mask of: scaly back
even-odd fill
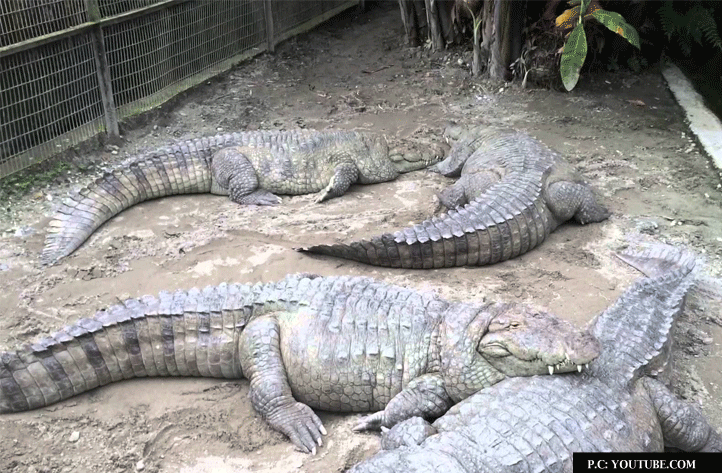
[[[661,357],[668,353],[674,322],[683,309],[685,295],[694,283],[695,256],[690,253],[666,245],[656,244],[642,252],[625,252],[618,257],[649,276],[637,281],[619,297],[617,301],[592,321],[592,332],[602,344],[602,352],[589,368],[591,374],[611,384],[627,385],[645,373],[652,367],[656,369]]]

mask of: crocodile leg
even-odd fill
[[[722,452],[722,436],[711,427],[700,410],[691,404],[683,401],[678,398],[662,383],[652,378],[645,378],[643,381],[658,415],[662,428],[665,445],[689,452],[701,451],[706,452]]]
[[[381,440],[381,446],[382,450],[393,450],[400,447],[419,445],[432,435],[438,433],[435,427],[421,417],[413,417],[397,424],[392,428],[383,432]]]
[[[478,172],[463,175],[452,185],[441,191],[438,195],[440,202],[448,209],[455,209],[464,205],[472,201],[475,197],[484,193],[494,185],[500,182],[503,176],[497,170],[486,170],[488,171]]]
[[[321,191],[315,200],[316,203],[318,203],[343,195],[353,183],[357,182],[359,178],[358,168],[352,163],[341,163],[335,167],[334,174],[328,186]]]
[[[214,193],[220,193],[218,185],[223,189],[227,189],[229,197],[233,202],[244,205],[275,205],[281,203],[281,198],[270,192],[259,187],[259,180],[253,165],[246,156],[246,152],[255,152],[251,148],[237,146],[222,149],[214,154],[212,162],[213,177],[216,182],[210,191]]]
[[[245,328],[239,340],[239,351],[241,366],[245,377],[250,380],[250,398],[253,406],[272,427],[288,436],[297,448],[306,453],[316,453],[316,444],[322,445],[322,434],[327,434],[321,421],[310,407],[294,399],[288,382],[280,347],[280,329],[277,321],[269,315],[257,318]]]
[[[573,218],[582,225],[591,222],[599,222],[606,219],[610,216],[610,212],[603,206],[597,202],[593,192],[586,184],[567,181],[558,181],[549,185],[547,190],[546,201],[547,205],[553,213],[558,222],[563,222],[569,219]]]
[[[391,399],[384,410],[362,417],[359,422],[353,429],[357,431],[375,429],[382,427],[391,427],[411,417],[422,417],[426,419],[434,419],[445,413],[454,403],[446,391],[443,379],[438,373],[423,375],[414,379],[399,393]]]

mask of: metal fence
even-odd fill
[[[272,50],[277,43],[311,28],[359,2],[346,0],[0,0],[0,178],[31,165],[101,133],[117,134],[119,120],[152,109],[177,94],[263,51]]]

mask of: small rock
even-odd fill
[[[73,443],[77,442],[78,441],[80,437],[80,433],[77,431],[73,431],[75,432],[72,432],[68,439],[68,442]]]
[[[139,460],[136,465],[136,469],[137,471],[141,471],[144,470],[145,466],[144,462],[143,460]]]
[[[644,220],[637,222],[636,227],[638,232],[651,235],[658,233],[658,225],[655,221],[649,220]]]
[[[0,263],[0,271],[5,271],[9,270],[9,266],[8,265],[4,263]]]
[[[14,232],[14,236],[20,238],[28,236],[33,234],[36,232],[33,228],[28,226],[24,226],[24,227],[19,228]]]

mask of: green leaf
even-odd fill
[[[580,71],[584,63],[587,53],[587,41],[583,25],[579,24],[574,28],[567,39],[561,59],[560,68],[560,72],[563,84],[567,91],[571,91],[578,82]]]
[[[640,49],[640,45],[639,36],[635,28],[628,24],[619,13],[599,9],[592,14],[592,16],[603,25],[613,32],[618,34],[629,41],[634,46],[638,49]]]

